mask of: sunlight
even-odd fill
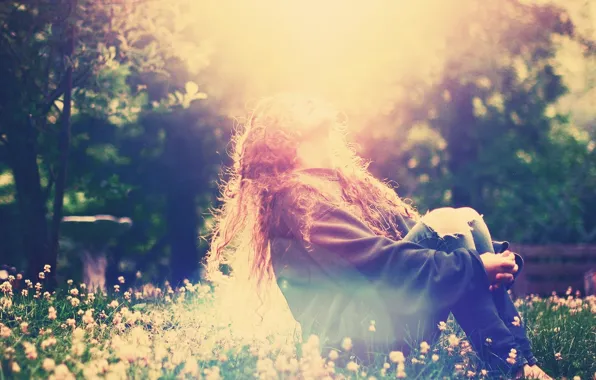
[[[211,57],[212,62],[217,62],[217,70],[235,91],[237,107],[244,107],[246,100],[284,91],[306,92],[330,99],[356,112],[371,114],[384,107],[394,97],[396,85],[404,79],[420,76],[428,77],[435,71],[444,56],[445,48],[443,38],[446,32],[461,20],[456,16],[462,12],[439,0],[426,0],[418,2],[405,2],[382,0],[347,4],[338,0],[319,2],[313,0],[299,1],[222,1],[186,1],[179,16],[181,25],[188,25],[189,37],[204,42],[205,46],[215,46],[217,53]],[[168,44],[174,49],[182,48],[190,63],[196,59],[196,52],[184,50],[184,44]]]

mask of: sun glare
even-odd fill
[[[348,2],[337,0],[278,1],[274,0],[244,1],[222,1],[200,0],[187,3],[189,8],[183,15],[193,19],[192,37],[216,47],[212,62],[217,64],[217,69],[233,88],[237,88],[238,103],[243,106],[245,101],[278,92],[289,91],[305,92],[325,97],[355,112],[372,113],[385,106],[394,94],[396,84],[405,78],[416,76],[427,76],[435,70],[443,55],[444,47],[443,36],[458,20],[458,10],[441,0],[426,0],[417,2],[381,0],[362,2]]]

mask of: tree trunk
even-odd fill
[[[167,238],[171,251],[171,275],[172,285],[176,285],[196,275],[199,265],[198,248],[198,225],[197,206],[195,201],[198,191],[194,171],[197,170],[194,166],[193,152],[196,148],[189,143],[188,135],[190,132],[185,119],[179,115],[178,122],[173,125],[167,132],[166,136],[164,154],[164,161],[168,163],[165,176],[168,180],[168,186],[165,193],[166,199],[166,208],[165,212],[167,229]]]
[[[197,229],[198,223],[198,219],[196,211],[195,196],[194,192],[186,189],[175,188],[167,192],[166,199],[167,202],[166,219],[168,238],[171,251],[171,275],[172,285],[176,285],[180,283],[185,279],[189,279],[195,276],[198,268],[199,260],[197,247],[198,239],[198,234]]]
[[[9,161],[14,178],[20,216],[19,221],[23,242],[23,254],[28,260],[28,265],[26,276],[33,281],[37,280],[37,274],[42,271],[45,264],[51,265],[54,272],[56,265],[56,260],[50,254],[49,241],[45,201],[40,181],[39,169],[37,161],[37,135],[32,125],[24,124],[15,129],[15,133],[9,136]]]
[[[58,144],[60,155],[60,160],[58,166],[58,172],[56,178],[50,241],[50,251],[51,259],[56,263],[59,249],[60,226],[63,214],[63,206],[67,172],[68,160],[70,146],[71,122],[71,99],[73,83],[73,69],[71,60],[74,49],[74,25],[69,25],[68,39],[64,56],[64,60],[66,65],[65,81],[64,105],[61,117],[62,127],[60,131]],[[72,0],[73,9],[76,9],[76,0]]]

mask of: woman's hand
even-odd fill
[[[507,250],[501,254],[496,254],[489,252],[479,255],[483,263],[491,285],[491,290],[494,288],[498,288],[500,284],[513,282],[514,274],[519,270],[518,266],[515,261],[515,257],[513,253]]]
[[[554,379],[544,372],[541,368],[536,365],[531,366],[526,364],[523,369],[524,377],[526,379],[552,380]]]

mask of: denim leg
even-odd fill
[[[518,355],[514,364],[506,362],[511,349],[515,349],[520,353],[522,348],[518,343],[516,338],[501,316],[487,283],[476,286],[465,296],[459,299],[451,310],[456,320],[466,334],[472,346],[480,359],[484,361],[490,369],[500,372],[513,373],[526,363],[522,355]],[[473,240],[471,231],[464,231],[461,235],[468,235],[466,239],[450,236],[444,237],[448,249],[452,250],[461,247],[473,249],[466,241]]]
[[[515,348],[518,352],[522,352],[521,347],[501,316],[488,285],[488,280],[485,284],[480,284],[459,300],[450,310],[470,341],[476,353],[491,369],[505,372],[514,371],[526,362],[523,356],[519,354],[514,364],[505,362],[511,349]],[[441,242],[437,245],[427,247],[449,252],[459,248],[475,249],[480,252],[494,252],[489,231],[485,224],[466,219],[466,223],[459,223],[460,228],[458,233],[453,233],[453,225],[444,231],[440,229],[440,224],[427,226],[436,234],[435,239]],[[442,218],[453,216],[454,223],[461,218],[462,213],[457,213],[456,209],[449,209],[454,212],[442,210]],[[423,221],[438,221],[432,218],[423,219]],[[451,233],[442,233],[448,230]],[[436,232],[432,229],[436,228]]]
[[[532,365],[537,362],[533,354],[530,341],[527,336],[527,331],[509,294],[503,286],[492,291],[492,297],[498,311],[500,317],[507,326],[514,337],[528,363]],[[480,217],[468,222],[472,228],[472,233],[478,252],[485,252],[494,253],[491,236],[488,228],[482,217]],[[513,324],[515,317],[519,318],[519,326]]]

